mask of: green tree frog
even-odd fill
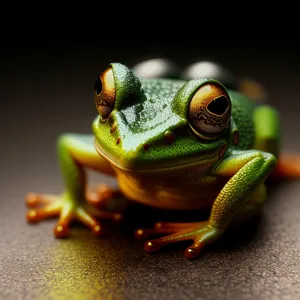
[[[136,238],[145,239],[144,250],[150,253],[155,252],[167,244],[190,240],[191,244],[184,252],[187,258],[196,258],[204,246],[219,239],[234,219],[244,219],[258,213],[266,198],[265,180],[273,173],[300,176],[299,168],[293,168],[293,162],[280,156],[280,120],[276,109],[268,105],[254,102],[247,96],[214,77],[203,77],[191,79],[140,78],[134,70],[121,63],[111,63],[101,74],[96,81],[94,91],[94,101],[98,113],[92,125],[92,135],[74,134],[65,133],[59,136],[57,142],[58,158],[65,184],[65,191],[60,195],[53,195],[29,193],[26,197],[27,206],[31,207],[27,214],[27,220],[32,223],[48,217],[58,216],[59,219],[54,229],[54,235],[59,238],[68,236],[70,223],[74,218],[89,227],[95,235],[101,235],[102,229],[101,218],[121,219],[122,215],[101,210],[98,204],[112,196],[114,190],[104,185],[99,191],[97,200],[88,196],[85,169],[92,169],[116,178],[120,193],[130,200],[161,209],[176,210],[199,210],[209,207],[210,213],[208,220],[196,222],[178,223],[159,222],[151,229],[137,229],[135,233]],[[150,239],[150,234],[160,234],[161,237]]]

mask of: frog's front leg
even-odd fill
[[[251,208],[251,205],[247,205],[252,196],[255,202],[260,203],[257,198],[261,197],[265,197],[264,181],[276,166],[276,159],[274,155],[265,152],[254,150],[247,150],[243,151],[232,151],[225,156],[223,160],[216,164],[211,171],[213,175],[217,176],[228,177],[229,179],[218,195],[213,204],[209,219],[203,222],[182,224],[166,223],[158,223],[155,228],[149,231],[142,229],[136,231],[136,237],[141,237],[146,236],[150,233],[169,234],[167,236],[147,241],[144,248],[148,252],[154,252],[160,249],[161,247],[171,243],[187,240],[192,240],[193,244],[185,250],[185,256],[189,258],[194,258],[198,256],[203,246],[216,240],[223,234],[233,218],[240,214],[257,212]]]
[[[114,175],[114,172],[108,163],[98,155],[93,145],[93,135],[64,134],[58,138],[57,147],[59,161],[65,184],[65,192],[61,195],[53,195],[29,193],[26,197],[27,205],[32,208],[27,212],[27,220],[30,222],[36,222],[48,217],[59,216],[59,220],[54,229],[54,233],[56,237],[63,237],[67,236],[70,222],[75,219],[81,222],[91,228],[94,234],[98,235],[102,232],[100,223],[96,219],[97,217],[118,220],[121,216],[117,213],[101,212],[87,202],[86,179],[84,167],[96,170],[108,175]],[[108,189],[105,189],[102,200],[111,194]]]

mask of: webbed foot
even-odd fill
[[[97,220],[97,218],[104,219],[110,219],[115,221],[119,221],[123,218],[119,213],[115,213],[100,211],[88,203],[83,201],[79,204],[66,193],[58,195],[28,193],[25,198],[27,206],[31,208],[27,214],[27,221],[31,223],[35,223],[44,219],[57,216],[60,217],[54,229],[54,236],[58,238],[68,237],[69,231],[70,223],[75,220],[79,221],[91,229],[93,233],[97,236],[101,235],[103,232],[101,224]]]
[[[190,259],[193,259],[198,257],[202,248],[207,244],[212,242],[218,239],[222,235],[223,231],[220,230],[211,226],[207,220],[203,222],[185,223],[178,223],[160,222],[155,224],[154,228],[150,229],[139,229],[135,231],[135,237],[140,240],[145,239],[153,235],[166,235],[166,236],[146,241],[144,245],[144,249],[146,252],[151,253],[158,251],[162,247],[172,243],[180,242],[190,240],[194,243],[186,249],[184,253],[185,256]]]
[[[86,196],[87,202],[93,206],[97,208],[103,208],[105,205],[106,201],[115,197],[122,195],[119,189],[113,188],[105,184],[100,184],[96,187],[95,191],[87,191]]]

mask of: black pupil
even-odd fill
[[[101,92],[102,90],[102,83],[100,78],[98,78],[95,83],[95,89],[98,96]]]
[[[227,98],[224,96],[220,96],[220,97],[213,100],[208,104],[207,109],[212,113],[218,115],[223,115],[227,109],[229,105]]]

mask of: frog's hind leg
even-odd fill
[[[92,205],[94,207],[99,209],[104,207],[106,203],[106,200],[110,200],[111,199],[122,195],[121,191],[117,188],[111,187],[104,183],[102,183],[97,186],[95,191],[88,190],[86,193],[86,198],[88,203]]]
[[[281,153],[278,160],[276,168],[270,176],[271,181],[272,180],[293,179],[300,178],[300,153],[298,154],[285,153]]]
[[[253,119],[255,132],[255,139],[253,148],[259,150],[273,154],[276,157],[278,157],[280,149],[280,134],[281,136],[280,127],[280,121],[278,113],[273,107],[266,105],[259,105],[254,111]]]
[[[269,179],[274,180],[287,179],[300,178],[300,154],[295,154],[283,152],[280,151],[280,122],[278,114],[275,109],[267,105],[261,105],[256,108],[254,114],[254,123],[256,135],[254,147],[256,149],[271,153],[277,157],[277,165],[273,172],[270,174]]]

